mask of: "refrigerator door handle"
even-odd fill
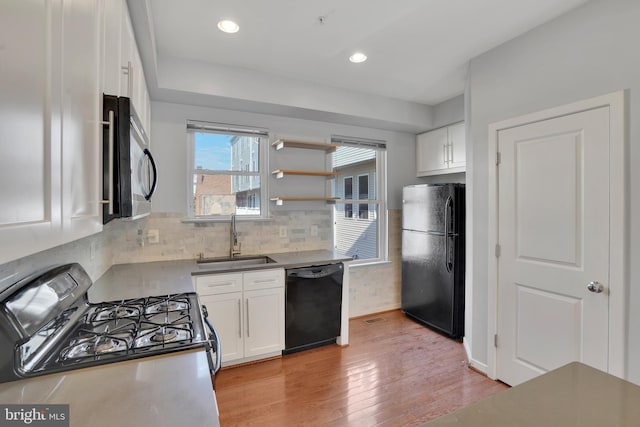
[[[453,268],[453,263],[449,259],[449,243],[450,235],[449,226],[449,209],[453,204],[453,199],[449,195],[445,203],[445,217],[444,221],[445,229],[444,227],[445,247],[445,266],[447,272],[451,272]]]

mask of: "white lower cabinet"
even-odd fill
[[[271,269],[227,274],[215,274],[195,277],[195,284],[201,303],[207,306],[209,317],[215,326],[220,337],[222,362],[226,365],[255,360],[280,354],[284,346],[284,269]]]

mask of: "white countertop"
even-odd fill
[[[79,427],[148,426],[161,427],[188,426],[218,426],[218,410],[211,382],[208,362],[204,350],[144,358],[48,375],[7,383],[0,384],[0,401],[4,404],[70,404],[70,426]]]

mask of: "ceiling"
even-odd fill
[[[202,104],[204,95],[233,103],[238,100],[331,113],[331,99],[324,99],[322,106],[317,100],[319,92],[326,98],[336,93],[334,103],[344,105],[344,96],[348,93],[350,102],[363,101],[362,116],[368,115],[363,106],[373,100],[395,103],[391,111],[401,103],[408,108],[434,105],[463,93],[467,67],[470,59],[570,10],[586,2],[582,0],[337,0],[312,1],[290,0],[148,0],[141,2],[129,0],[129,6],[152,98],[167,99],[179,92],[181,102],[187,102],[191,93],[195,104]],[[224,34],[215,25],[222,18],[234,19],[241,27],[237,34]],[[365,52],[369,60],[360,64],[350,63],[347,57],[357,50]],[[211,70],[199,74],[194,71],[191,82],[178,82],[180,75],[191,74],[194,69]],[[351,112],[335,107],[335,114],[359,115],[355,103]],[[308,102],[279,94],[294,89],[300,98],[309,98]],[[208,82],[193,83],[207,73],[220,85]],[[250,95],[246,87],[253,88]]]

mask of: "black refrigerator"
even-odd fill
[[[452,184],[414,185],[403,187],[402,235],[402,277],[401,308],[406,315],[430,328],[455,339],[461,339],[464,333],[465,235],[465,184]]]

